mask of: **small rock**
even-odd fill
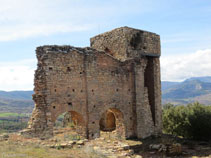
[[[78,145],[84,145],[84,141],[82,140],[80,140],[75,143]]]
[[[128,156],[128,153],[123,153],[125,152],[121,153],[121,156],[124,157]]]
[[[130,146],[126,144],[124,144],[120,146],[124,149],[122,150],[129,150],[130,148]]]
[[[97,146],[94,146],[93,149],[95,150],[99,150],[101,148]]]
[[[113,155],[111,156],[107,156],[107,158],[118,158],[118,156]]]
[[[168,145],[167,152],[170,156],[171,155],[177,155],[182,153],[182,148],[181,144],[177,143],[175,144],[173,144],[169,146]]]
[[[161,148],[157,151],[162,152],[166,152],[167,150],[167,146],[162,144],[160,147]]]
[[[155,150],[159,150],[161,146],[161,144],[152,144],[148,147],[151,149]]]
[[[82,146],[81,145],[77,145],[77,148],[81,148]]]
[[[74,141],[69,141],[68,143],[69,145],[73,145],[77,143]]]
[[[64,148],[68,146],[68,144],[66,143],[61,143],[60,146]]]
[[[85,139],[82,141],[87,142],[88,142],[88,139]]]
[[[128,150],[128,156],[133,155],[134,154],[134,150],[130,150],[132,149]]]
[[[142,156],[138,155],[136,155],[135,158],[144,158]]]

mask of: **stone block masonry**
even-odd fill
[[[58,116],[66,112],[70,114],[74,123],[81,127],[80,134],[89,139],[100,137],[100,130],[107,131],[117,130],[115,131],[126,138],[143,138],[161,133],[162,127],[161,116],[160,63],[159,59],[160,55],[160,37],[156,34],[140,30],[127,27],[121,27],[91,38],[91,48],[80,48],[69,46],[44,46],[36,48],[36,53],[38,61],[38,66],[35,74],[34,87],[35,85],[33,98],[35,103],[35,107],[27,129],[21,132],[22,134],[39,137],[49,137],[53,136],[53,126]]]

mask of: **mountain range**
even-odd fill
[[[162,81],[161,86],[162,84],[162,104],[171,103],[178,105],[176,104],[186,104],[198,101],[200,103],[207,105],[211,105],[211,76],[208,76],[204,77],[193,77],[186,80],[182,82],[176,82]],[[14,91],[8,92],[4,91],[0,91],[0,112],[6,112],[27,113],[31,113],[34,106],[34,101],[33,103],[32,97],[33,91]]]
[[[207,105],[211,105],[211,76],[208,76],[204,77],[193,77],[186,80],[182,82],[174,82],[164,81],[160,84],[162,84],[162,103],[164,104],[168,103],[179,104],[186,104],[194,102],[198,102]]]

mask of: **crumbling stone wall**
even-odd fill
[[[36,51],[38,62],[38,67],[35,74],[35,85],[33,98],[35,102],[35,106],[28,128],[22,133],[40,137],[53,136],[53,126],[58,116],[65,112],[74,112],[82,123],[84,136],[88,138],[95,138],[100,136],[100,120],[104,120],[110,117],[105,115],[110,111],[115,115],[116,130],[127,138],[135,137],[144,138],[151,135],[160,133],[162,128],[161,121],[161,103],[160,80],[160,67],[159,63],[160,51],[160,37],[156,34],[126,27],[122,27],[91,38],[91,48],[79,48],[68,46],[48,46],[38,47]]]

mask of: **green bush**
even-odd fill
[[[202,140],[211,140],[211,106],[208,106],[202,105],[198,103],[194,103],[186,106],[181,105],[177,106],[176,106],[169,104],[164,105],[163,110],[163,129],[164,133],[166,133],[193,139]]]

